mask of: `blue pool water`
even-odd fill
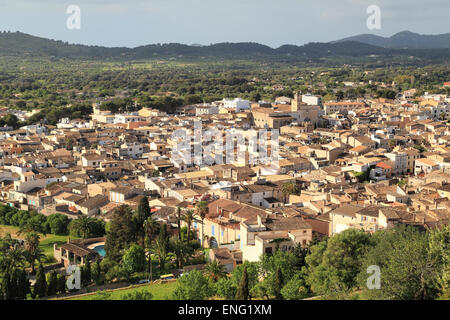
[[[93,248],[93,250],[97,252],[100,256],[104,257],[106,254],[106,252],[104,248],[104,245],[100,245]]]

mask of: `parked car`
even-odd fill
[[[141,280],[140,280],[136,283],[139,284],[144,284],[152,282],[148,279],[143,279]]]

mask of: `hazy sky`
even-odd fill
[[[450,0],[66,0],[0,0],[0,30],[20,31],[39,36],[76,43],[131,47],[148,44],[177,42],[189,44],[206,44],[222,42],[257,42],[277,47],[283,44],[304,44],[310,42],[326,42],[362,33],[370,33],[386,36],[405,30],[426,34],[450,33]],[[381,9],[381,30],[369,30],[366,25],[368,16],[366,12],[368,5],[378,5]],[[81,10],[81,30],[70,30],[65,26],[69,15],[65,11],[69,5],[78,5]]]

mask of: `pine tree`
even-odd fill
[[[46,296],[47,294],[47,284],[44,271],[42,264],[39,264],[38,270],[36,276],[36,281],[35,283],[33,292],[35,297],[37,297],[41,298]]]
[[[246,267],[245,269],[244,267],[243,273],[238,289],[236,293],[236,300],[247,300],[250,298],[249,297],[248,276]]]

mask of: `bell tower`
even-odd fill
[[[297,112],[302,102],[301,93],[299,92],[297,92],[294,97],[291,104],[291,112]]]

